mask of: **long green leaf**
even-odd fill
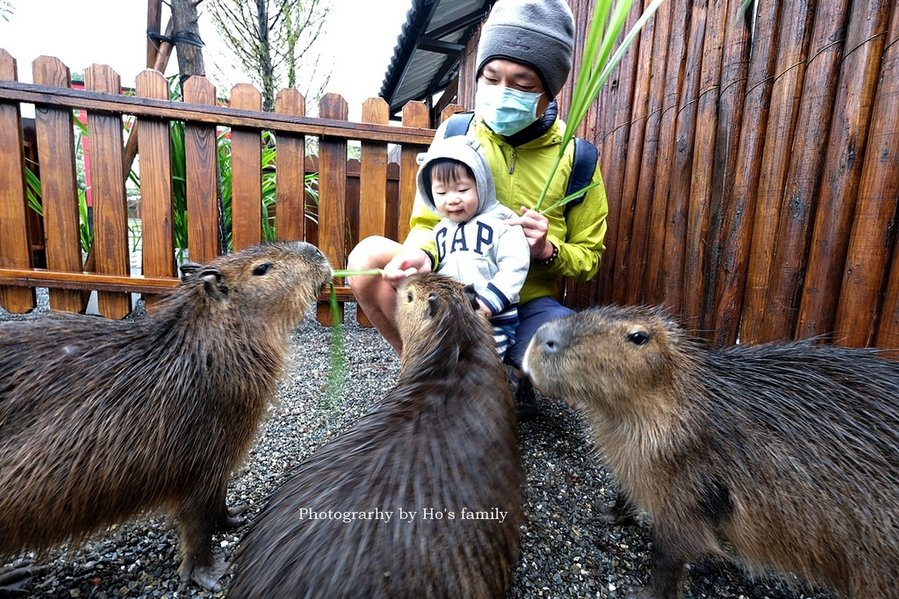
[[[566,149],[599,93],[601,88],[647,21],[658,8],[664,0],[655,0],[650,4],[623,39],[620,45],[615,49],[615,44],[625,24],[634,0],[619,0],[612,9],[611,0],[597,0],[587,35],[582,63],[576,78],[568,115],[564,120],[566,125],[555,162],[548,175],[534,208],[538,212],[545,213],[541,209],[550,185],[560,164]]]

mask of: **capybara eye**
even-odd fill
[[[253,269],[252,274],[255,276],[261,276],[267,273],[272,268],[273,264],[271,263],[264,263],[258,265]]]
[[[649,339],[649,335],[644,331],[637,331],[635,332],[628,333],[627,337],[628,341],[637,345],[644,345]]]
[[[407,300],[408,302],[412,302],[413,300],[413,294],[410,290],[407,294]]]

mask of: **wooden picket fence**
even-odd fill
[[[193,76],[183,84],[184,102],[171,101],[168,82],[158,71],[146,70],[137,76],[134,95],[122,95],[119,75],[105,65],[93,65],[85,71],[85,90],[72,89],[69,70],[58,58],[41,57],[33,64],[34,84],[18,83],[15,60],[0,49],[0,224],[0,305],[10,312],[25,312],[35,307],[34,287],[49,287],[51,309],[76,312],[85,308],[84,290],[97,290],[99,313],[120,319],[132,310],[131,293],[158,294],[178,284],[173,235],[170,123],[184,122],[188,253],[192,261],[205,263],[223,252],[219,227],[219,178],[216,142],[217,128],[230,127],[231,145],[233,250],[262,241],[261,161],[262,131],[275,132],[277,148],[277,238],[315,242],[336,269],[344,267],[347,253],[358,239],[375,234],[402,239],[407,231],[415,185],[416,157],[433,139],[425,105],[413,101],[404,109],[402,127],[389,125],[387,104],[379,98],[364,102],[361,124],[347,121],[348,105],[340,95],[328,94],[321,99],[318,118],[306,117],[304,97],[294,90],[281,90],[274,113],[261,112],[261,96],[254,87],[242,83],[232,88],[228,106],[217,104],[216,91],[207,79]],[[90,258],[93,268],[86,273],[80,245],[73,121],[74,110],[87,110],[94,237]],[[130,274],[125,181],[132,157],[123,137],[123,118],[135,117],[139,156],[142,245],[142,275]],[[33,103],[43,211],[44,240],[32,240],[26,196],[20,103]],[[317,224],[306,219],[304,174],[314,167],[318,174]],[[305,154],[307,136],[318,138],[317,168],[308,164]],[[361,161],[347,161],[347,141],[361,141]],[[33,268],[35,241],[43,244],[47,268]],[[337,288],[341,303],[353,297],[347,287]],[[321,304],[319,318],[328,323],[330,312]],[[398,163],[388,163],[388,152],[399,157]]]
[[[602,303],[664,304],[695,334],[721,345],[818,336],[846,345],[899,349],[899,43],[899,3],[888,0],[828,0],[824,2],[760,0],[753,23],[739,12],[742,0],[668,0],[648,24],[601,93],[579,133],[598,144],[610,209],[603,266],[594,281],[565,284],[562,300],[574,309]],[[69,89],[68,70],[52,58],[34,64],[35,85],[17,83],[13,59],[0,50],[0,302],[7,310],[24,311],[34,304],[30,287],[49,286],[54,309],[79,310],[85,288],[102,291],[101,313],[117,317],[130,309],[122,292],[155,293],[177,283],[166,225],[170,208],[167,139],[169,122],[185,122],[188,133],[189,256],[203,262],[219,252],[215,128],[232,129],[235,172],[234,243],[237,248],[259,239],[259,133],[275,131],[278,142],[278,233],[288,239],[308,239],[303,217],[303,136],[319,137],[320,212],[318,244],[336,267],[343,265],[348,246],[373,232],[404,238],[414,191],[415,156],[433,137],[425,105],[411,102],[403,112],[403,127],[390,127],[382,100],[366,101],[363,123],[346,122],[347,104],[336,94],[323,97],[319,118],[304,117],[303,97],[284,89],[275,113],[259,112],[258,93],[250,86],[235,86],[228,107],[216,106],[214,89],[202,78],[186,82],[186,103],[169,101],[166,81],[150,70],[139,75],[136,97],[119,95],[118,76],[105,67],[90,67],[86,92]],[[78,248],[71,119],[74,108],[88,110],[93,155],[104,157],[92,163],[97,234],[94,272],[85,273]],[[23,197],[19,103],[34,103],[45,210],[47,269],[33,269]],[[124,221],[122,116],[136,116],[140,134],[144,267],[142,277],[128,276]],[[470,108],[474,100],[474,37],[460,68],[458,101]],[[347,140],[362,141],[358,209],[353,203],[353,182],[345,157]],[[577,21],[575,69],[593,1],[570,0]],[[395,182],[387,175],[388,144],[400,145]],[[559,95],[561,114],[567,113],[571,83]],[[341,288],[341,300],[352,299],[347,289]]]

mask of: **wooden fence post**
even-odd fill
[[[233,249],[237,251],[262,241],[262,188],[261,157],[262,145],[260,131],[236,127],[231,129],[231,183],[232,231]],[[262,94],[250,84],[239,84],[232,87],[230,103],[232,108],[257,111],[262,109]]]
[[[142,269],[144,276],[163,277],[177,276],[174,255],[170,131],[170,122],[138,117],[137,122],[141,131],[138,141],[141,172],[140,184],[141,192]],[[169,87],[167,81],[160,72],[148,69],[139,74],[136,80],[136,92],[139,97],[169,100]],[[151,310],[156,300],[152,295],[144,294],[146,309]]]
[[[276,140],[277,149],[276,184],[276,206],[277,216],[276,237],[281,240],[304,240],[306,195],[305,186],[305,136],[285,133],[278,133]],[[278,92],[275,102],[275,111],[280,114],[302,117],[305,113],[305,98],[296,89],[283,89]]]
[[[319,189],[319,247],[334,268],[344,268],[346,257],[346,234],[347,222],[345,213],[346,193],[346,173],[347,153],[345,140],[322,137],[319,144],[320,160]],[[320,101],[320,117],[346,121],[348,115],[348,106],[343,97],[337,94],[325,94]],[[328,325],[334,324],[328,302],[319,302],[317,312],[319,322]],[[339,304],[339,320],[343,321],[343,305]]]
[[[0,138],[0,181],[4,181],[0,188],[0,267],[28,269],[32,267],[31,245],[26,221],[28,208],[25,197],[23,137],[19,107],[17,103],[0,103],[0,131],[6,132]],[[0,306],[12,313],[26,313],[36,306],[34,288],[7,286],[0,286]],[[17,81],[16,61],[4,50],[0,50],[0,80]]]
[[[359,186],[360,190],[359,211],[359,238],[357,242],[369,236],[386,236],[387,224],[387,143],[362,142]],[[389,107],[382,98],[370,98],[364,102],[362,110],[362,122],[385,125],[389,123]],[[372,326],[361,307],[357,307],[356,316],[358,322],[366,326]]]
[[[205,264],[217,257],[221,251],[219,209],[219,187],[216,126],[187,122],[184,127],[185,161],[188,166],[186,174],[186,184],[188,219],[188,244],[190,261]],[[215,105],[215,89],[204,76],[192,76],[185,81],[183,86],[185,103]]]
[[[409,224],[415,195],[417,171],[418,172],[417,156],[421,151],[421,147],[404,145],[401,151],[399,197],[399,221],[397,225],[398,233],[398,240],[402,242],[409,233]],[[430,125],[427,106],[422,102],[410,101],[402,109],[402,122],[404,127],[415,127],[426,128]]]
[[[130,266],[127,207],[123,171],[123,138],[121,117],[92,111],[88,111],[89,134],[91,139],[91,151],[104,159],[90,161],[90,170],[94,211],[94,250],[97,273],[129,276]],[[119,75],[106,65],[92,65],[85,72],[86,88],[90,91],[112,94],[120,94],[121,86]],[[98,307],[101,314],[113,318],[122,318],[132,311],[131,294],[97,291]]]
[[[47,265],[49,269],[70,272],[81,272],[82,266],[79,227],[78,203],[73,124],[73,115],[71,109],[46,105],[36,105],[36,133],[39,161],[42,166],[41,187],[46,244]],[[69,88],[70,82],[69,69],[57,58],[41,56],[33,62],[33,81],[40,85]],[[49,289],[50,309],[71,312],[82,312],[83,305],[80,291],[63,289]]]

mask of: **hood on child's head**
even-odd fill
[[[479,201],[478,214],[493,207],[497,202],[493,177],[485,158],[479,150],[479,143],[473,138],[466,136],[454,136],[434,141],[426,153],[418,154],[419,168],[416,181],[418,189],[422,198],[430,209],[436,212],[436,206],[431,191],[430,178],[428,174],[428,167],[433,160],[440,158],[447,158],[460,161],[470,168],[475,177]]]

